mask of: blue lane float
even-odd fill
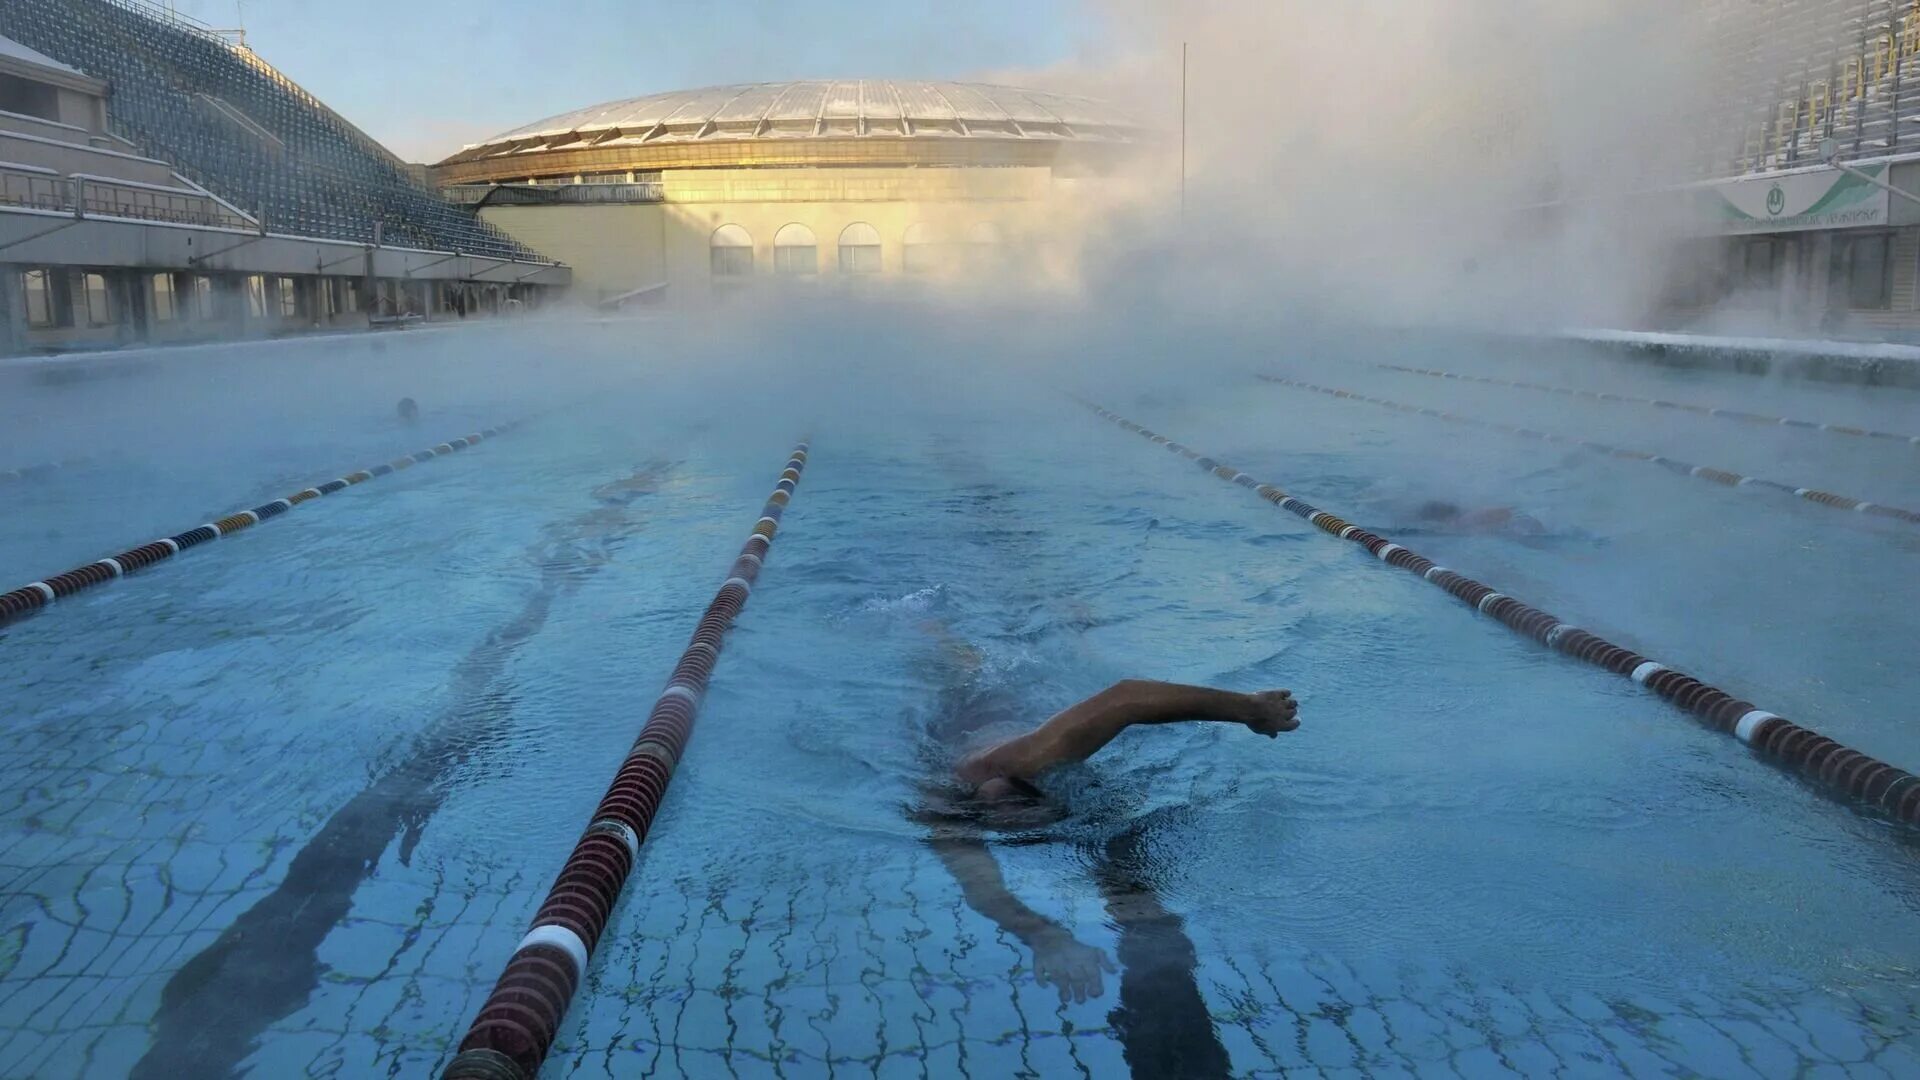
[[[807,460],[809,445],[803,441],[796,447],[716,595],[703,614],[646,721],[517,948],[442,1075],[443,1080],[531,1080],[540,1069],[634,867],[686,745],[726,635],[749,596]]]
[[[1302,518],[1328,534],[1358,544],[1383,563],[1411,572],[1525,637],[1635,682],[1682,708],[1714,730],[1732,736],[1762,756],[1795,771],[1833,795],[1907,823],[1920,823],[1920,777],[1850,748],[1671,667],[1613,643],[1473,579],[1436,564],[1411,549],[1351,523],[1090,402],[1088,407],[1105,419],[1199,465],[1220,478],[1251,490],[1267,501]]]
[[[1920,448],[1920,436],[1854,426],[1783,417],[1740,410],[1570,387],[1387,363],[1374,363],[1374,367],[1384,370],[1452,380],[1524,389],[1592,400],[1645,405],[1731,420],[1774,426],[1782,426],[1816,430],[1824,433],[1902,442]]]
[[[1754,487],[1784,493],[1829,507],[1920,525],[1920,512],[1866,501],[1824,490],[1781,483],[1604,443],[1455,414],[1449,411],[1412,405],[1351,391],[1260,372],[1257,377],[1273,384],[1311,391],[1342,399],[1359,401],[1405,413],[1414,414],[1556,444],[1575,447],[1619,459],[1647,462],[1674,473],[1733,487]]]
[[[432,448],[321,483],[263,505],[239,511],[206,524],[123,551],[115,555],[28,584],[0,595],[0,626],[34,613],[62,598],[166,560],[190,548],[236,533],[282,514],[300,504],[391,473],[462,450],[518,427],[522,421],[514,421],[439,444]]]

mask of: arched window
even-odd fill
[[[936,269],[941,261],[934,231],[924,223],[914,223],[907,228],[903,237],[903,266],[907,273],[925,273]]]
[[[710,242],[711,272],[715,278],[749,277],[753,271],[753,242],[749,233],[741,226],[729,223],[721,226],[713,232]]]
[[[839,268],[842,274],[871,274],[881,272],[881,238],[876,228],[866,222],[856,222],[844,228],[839,238]]]
[[[774,271],[780,275],[815,275],[818,271],[817,243],[815,235],[811,229],[801,223],[791,223],[779,228],[774,240]]]

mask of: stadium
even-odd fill
[[[196,23],[136,0],[11,0],[0,8],[0,291],[0,351],[21,352],[271,335],[468,314],[534,305],[570,283],[570,272],[436,196],[409,166],[241,44]]]
[[[757,280],[850,282],[879,274],[948,278],[1015,258],[1029,264],[1046,259],[1049,222],[1078,194],[1078,185],[1111,175],[1141,143],[1141,127],[1098,100],[987,84],[868,79],[746,84],[664,93],[596,105],[529,124],[465,148],[432,168],[436,180],[451,199],[476,208],[481,222],[574,267],[576,293],[594,302],[700,301],[753,286]]]
[[[1920,334],[1916,266],[1920,266],[1920,203],[1909,193],[1920,190],[1920,120],[1910,108],[1920,91],[1920,5],[1910,0],[1795,0],[1766,4],[1718,1],[1707,6],[1714,48],[1701,62],[1717,79],[1704,115],[1698,117],[1693,182],[1679,189],[1701,207],[1702,235],[1684,249],[1660,318],[1679,326],[1711,313],[1740,316],[1744,325],[1865,336]]]

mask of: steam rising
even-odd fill
[[[1699,100],[1715,79],[1704,29],[1692,6],[1654,0],[1575,0],[1547,5],[1494,0],[1418,5],[1381,0],[1334,4],[1205,2],[1145,8],[1133,2],[1104,4],[1111,37],[1098,55],[1058,71],[1007,75],[1128,105],[1163,134],[1136,163],[1112,202],[1080,222],[1082,285],[1121,298],[1147,295],[1218,311],[1241,309],[1400,324],[1458,323],[1499,326],[1636,325],[1668,271],[1674,239],[1687,235],[1681,201],[1629,197],[1690,178]],[[1189,47],[1186,208],[1181,213],[1178,160],[1181,43]]]

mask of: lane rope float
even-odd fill
[[[28,584],[0,595],[0,626],[27,616],[65,597],[168,559],[189,548],[230,535],[280,515],[302,503],[461,450],[518,427],[524,421],[514,421],[438,444],[422,451],[333,479],[250,509],[241,510],[195,528],[123,551],[117,554]]]
[[[1640,404],[1753,423],[1811,429],[1833,434],[1906,442],[1920,448],[1920,436],[1858,427],[1767,415],[1738,410],[1548,384],[1385,363],[1373,363],[1374,367],[1384,370],[1447,379],[1526,389],[1594,400]]]
[[[1252,489],[1264,499],[1304,519],[1330,535],[1359,544],[1380,561],[1415,574],[1527,638],[1631,680],[1694,715],[1712,729],[1733,736],[1758,753],[1810,779],[1829,792],[1909,823],[1920,823],[1920,777],[1855,750],[1666,665],[1619,646],[1482,583],[1438,565],[1409,548],[1360,527],[1096,405],[1084,403],[1098,415],[1200,465],[1222,479]]]
[[[532,1080],[545,1058],[635,864],[687,742],[725,636],[749,596],[807,460],[809,443],[802,441],[796,447],[713,601],[706,609],[643,727],[503,972],[442,1075],[443,1080]]]
[[[1422,407],[1266,373],[1256,373],[1264,381],[1448,421],[1592,451],[1620,459],[1648,462],[1676,473],[1731,487],[1758,487],[1782,492],[1828,507],[1920,524],[1920,512],[1866,501],[1818,489],[1790,485],[1702,465],[1696,465],[1665,456],[1623,448],[1606,443],[1557,434],[1494,421],[1489,421],[1428,407]]]

